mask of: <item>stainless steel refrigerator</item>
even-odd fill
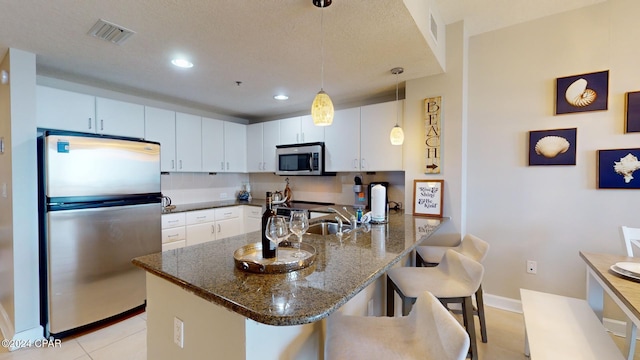
[[[160,145],[156,143],[124,138],[46,130],[38,138],[40,229],[41,322],[45,329],[45,336],[63,336],[137,309],[145,304],[145,273],[131,264],[131,258],[161,251]]]

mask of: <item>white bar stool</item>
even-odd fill
[[[480,285],[484,271],[483,265],[453,250],[448,249],[438,267],[403,267],[391,269],[387,274],[387,316],[394,316],[394,290],[402,300],[402,315],[407,315],[417,297],[425,291],[429,291],[445,305],[452,303],[460,303],[462,307],[463,322],[470,339],[470,357],[475,360],[478,358],[475,332],[472,297]]]
[[[451,249],[464,255],[478,262],[482,263],[486,257],[490,246],[487,242],[471,234],[466,234],[459,245],[454,247],[440,246],[418,246],[416,249],[416,266],[436,266],[442,259],[446,250]],[[476,306],[474,309],[474,315],[478,316],[480,326],[482,342],[485,343],[488,341],[483,298],[483,290],[481,284],[475,294]]]
[[[404,317],[373,317],[342,315],[339,311],[327,319],[327,339],[325,343],[325,355],[327,360],[340,359],[406,359],[459,360],[465,359],[469,349],[469,339],[464,329],[458,322],[439,302],[430,292],[423,292],[417,299],[417,301],[409,315]]]

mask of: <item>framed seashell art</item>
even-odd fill
[[[541,130],[529,132],[529,165],[576,165],[576,150],[577,128],[569,128],[567,129]]]
[[[635,92],[626,92],[626,116],[625,133],[640,132],[640,90]]]
[[[608,88],[609,70],[585,74],[569,76],[556,79],[556,104],[555,115],[561,114],[602,110],[607,110],[608,104]]]
[[[598,150],[597,155],[598,166],[597,181],[599,189],[640,189],[640,148],[631,148],[629,149],[618,149]]]

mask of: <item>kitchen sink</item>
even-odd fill
[[[307,233],[311,234],[326,235],[336,234],[339,230],[339,226],[338,222],[332,221],[324,221],[316,223],[310,225]],[[343,223],[342,231],[345,232],[349,231],[351,228],[348,223]]]

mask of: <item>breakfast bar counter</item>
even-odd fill
[[[199,357],[204,348],[186,350],[199,335],[191,335],[190,328],[204,328],[210,335],[204,345],[208,346],[236,330],[245,335],[236,345],[231,345],[238,335],[221,341],[229,350],[228,355],[234,358],[247,358],[261,336],[250,336],[251,328],[270,327],[269,339],[261,339],[272,346],[277,337],[273,332],[276,327],[291,330],[303,325],[298,331],[306,334],[318,332],[317,323],[348,302],[381,278],[387,271],[433,234],[448,219],[419,217],[391,212],[388,224],[369,225],[341,236],[305,234],[302,241],[315,247],[317,254],[314,264],[307,268],[282,274],[255,274],[236,269],[233,256],[234,252],[245,245],[260,242],[261,233],[255,232],[215,241],[135,258],[133,263],[147,271],[148,352],[160,358],[183,355]],[[174,317],[184,323],[183,348],[175,345]],[[298,335],[282,335],[287,342],[302,337]],[[226,322],[219,330],[209,328],[217,323]],[[189,312],[200,309],[191,321]],[[283,348],[293,352],[292,345],[288,342]],[[312,324],[311,330],[304,328],[304,324]],[[321,217],[310,222],[323,221]],[[196,326],[189,322],[200,322]],[[164,350],[153,349],[158,346]]]

